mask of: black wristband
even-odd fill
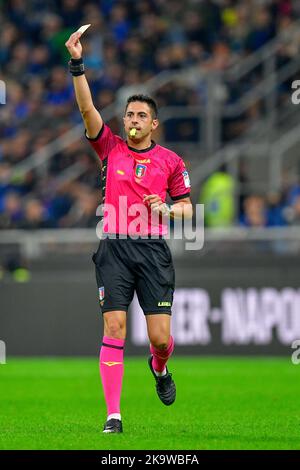
[[[74,76],[79,76],[85,73],[84,65],[83,60],[82,58],[77,59],[71,58],[69,62],[68,61],[69,69],[70,73]]]

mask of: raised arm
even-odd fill
[[[84,122],[88,138],[95,138],[99,133],[103,125],[103,121],[100,114],[95,107],[92,98],[89,86],[85,74],[75,76],[73,74],[73,81],[77,103]],[[65,44],[71,56],[71,61],[75,64],[79,64],[82,60],[82,47],[80,40],[81,32],[74,32]]]

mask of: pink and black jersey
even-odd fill
[[[190,185],[189,176],[182,159],[175,153],[153,142],[149,148],[142,150],[132,149],[121,137],[114,135],[108,126],[104,124],[98,135],[95,139],[87,138],[102,161],[102,191],[104,206],[104,210],[109,215],[104,217],[103,232],[120,234],[145,236],[150,235],[165,235],[167,231],[167,225],[161,217],[153,218],[150,208],[142,202],[145,195],[155,194],[159,195],[164,203],[168,192],[173,201],[179,200],[190,196]],[[139,208],[143,209],[142,217],[139,212]],[[146,215],[145,221],[145,208],[147,208]]]

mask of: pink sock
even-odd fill
[[[160,372],[164,370],[166,364],[174,349],[174,340],[172,336],[170,336],[169,342],[168,346],[166,350],[162,350],[156,349],[151,343],[150,347],[150,351],[153,356],[152,364],[155,371]]]
[[[107,414],[109,415],[113,413],[120,413],[120,399],[122,386],[123,372],[124,372],[123,357],[125,340],[110,338],[104,335],[99,360],[100,372],[107,409]]]

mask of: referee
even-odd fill
[[[105,209],[114,207],[116,218],[111,217],[110,212],[103,227],[103,237],[93,258],[95,264],[100,303],[104,324],[104,333],[99,362],[100,372],[107,409],[107,418],[103,432],[108,433],[119,433],[123,431],[120,409],[120,401],[124,366],[123,356],[126,333],[126,315],[135,291],[146,318],[147,328],[150,344],[149,366],[154,378],[158,396],[165,405],[170,405],[175,401],[176,393],[175,384],[166,364],[174,349],[174,341],[170,333],[170,322],[175,280],[174,270],[171,253],[163,236],[167,233],[166,218],[192,218],[189,177],[183,161],[178,155],[151,140],[152,132],[158,127],[157,106],[153,99],[144,95],[135,95],[128,98],[123,119],[126,141],[115,135],[103,121],[93,102],[88,83],[85,76],[80,37],[82,33],[74,32],[65,44],[70,54],[69,69],[73,77],[76,98],[85,126],[85,135],[102,162],[102,193]],[[136,224],[136,206],[141,208],[146,215],[147,221],[139,219],[140,223]],[[165,201],[167,191],[175,203],[171,206],[166,206]],[[124,195],[127,205],[120,207],[124,202]]]

